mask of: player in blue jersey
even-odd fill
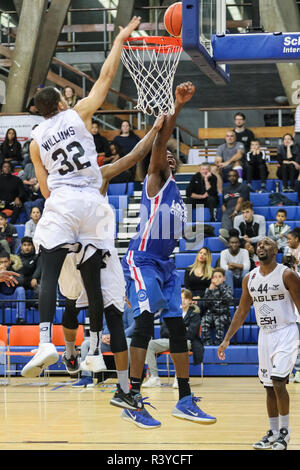
[[[154,328],[154,314],[160,312],[169,330],[171,356],[175,366],[179,389],[179,400],[172,412],[173,416],[202,423],[214,423],[217,419],[203,412],[196,404],[199,399],[194,397],[191,393],[189,382],[189,365],[186,332],[182,317],[181,300],[181,282],[174,263],[170,258],[179,238],[183,235],[183,230],[186,219],[186,209],[173,176],[177,168],[176,159],[167,148],[167,144],[176,123],[176,119],[181,109],[194,96],[195,88],[192,83],[187,82],[177,86],[175,94],[175,113],[166,117],[164,125],[155,138],[147,175],[144,182],[140,210],[140,223],[136,234],[130,241],[127,253],[122,260],[122,264],[125,277],[127,294],[135,319],[135,328],[130,349],[130,380],[133,392],[140,394],[141,383],[147,348]],[[144,428],[152,428],[160,426],[160,422],[152,418],[144,407],[139,411],[126,410],[120,414],[122,418]]]

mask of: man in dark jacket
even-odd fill
[[[38,284],[40,280],[41,276],[41,269],[40,260],[39,256],[35,252],[33,242],[31,237],[26,236],[21,239],[21,249],[19,255],[22,262],[22,267],[20,272],[23,276],[23,282],[22,284],[25,289],[33,289],[38,296]]]
[[[186,333],[188,348],[188,350],[193,352],[193,359],[194,365],[202,364],[204,351],[203,344],[200,338],[200,329],[201,321],[200,310],[198,306],[192,303],[193,299],[192,292],[186,289],[184,289],[181,296],[182,300],[182,307],[183,319],[186,329]],[[150,371],[150,377],[147,382],[143,383],[142,387],[149,387],[147,388],[158,387],[161,385],[157,367],[156,354],[169,350],[169,333],[167,327],[163,321],[160,331],[160,338],[151,340],[149,343],[145,362],[148,366]],[[176,377],[172,388],[178,388]]]
[[[17,309],[17,316],[16,314],[17,323],[22,324],[26,323],[26,319],[25,316],[26,312],[25,297],[25,291],[23,286],[22,288],[23,278],[20,272],[21,267],[21,263],[20,258],[16,255],[10,255],[2,250],[0,253],[0,273],[6,271],[15,272],[19,274],[17,279],[18,285],[8,285],[5,281],[0,283],[0,308],[8,307]]]
[[[12,211],[10,222],[13,224],[16,223],[18,217],[23,205],[23,203],[26,198],[25,193],[25,189],[24,185],[22,181],[19,177],[12,174],[12,166],[10,162],[4,161],[1,166],[0,183],[0,210],[8,209]]]
[[[20,243],[16,227],[12,224],[8,222],[8,217],[4,212],[0,212],[0,245],[1,251],[3,250],[9,253],[16,253]]]

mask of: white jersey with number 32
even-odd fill
[[[299,320],[296,308],[288,290],[286,288],[283,281],[283,274],[287,267],[281,264],[277,264],[276,268],[272,272],[265,276],[260,273],[260,267],[255,268],[249,273],[248,286],[249,293],[252,298],[256,316],[256,320],[259,327],[263,329],[265,333],[275,331]]]
[[[41,159],[43,164],[49,175],[47,181],[48,187],[50,191],[65,185],[94,188],[99,189],[102,183],[102,178],[97,161],[97,154],[93,137],[86,127],[79,115],[75,110],[70,109],[60,112],[51,118],[47,119],[40,124],[32,131],[32,136],[39,146]]]

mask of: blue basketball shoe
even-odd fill
[[[172,412],[172,416],[174,416],[178,418],[185,419],[197,422],[203,424],[212,424],[216,422],[216,418],[207,414],[200,409],[197,404],[200,400],[200,398],[196,397],[192,394],[186,396],[178,401]]]
[[[139,400],[142,402],[142,408],[138,410],[132,410],[124,409],[121,414],[121,418],[126,421],[131,422],[137,426],[141,428],[148,429],[156,428],[161,426],[161,422],[155,420],[145,408],[144,405],[148,405],[154,408],[150,403],[145,401],[148,397]]]

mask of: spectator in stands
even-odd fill
[[[203,311],[203,315],[201,319],[201,334],[204,346],[215,345],[219,345],[223,341],[225,334],[225,330],[230,322],[230,306],[233,305],[233,290],[225,283],[225,270],[221,268],[214,268],[210,285],[206,290],[202,299]],[[211,335],[211,328],[215,329],[215,339],[213,342]]]
[[[123,120],[121,124],[120,134],[113,139],[113,143],[119,145],[122,150],[123,154],[126,155],[131,151],[140,140],[140,139],[133,131],[130,126],[130,124],[127,120]],[[134,166],[130,171],[130,181],[135,181],[136,166]]]
[[[233,227],[233,220],[235,216],[239,214],[241,206],[244,201],[249,200],[249,190],[246,184],[238,182],[238,174],[236,170],[232,170],[228,173],[229,185],[225,186],[223,190],[223,194],[222,199],[223,201],[221,209],[222,209],[222,215],[221,228],[219,232],[220,236],[224,239],[229,240],[229,232]]]
[[[255,249],[251,242],[247,241],[244,245],[244,248],[248,251],[249,255],[250,263],[250,271],[256,267],[260,265],[259,259],[255,252]]]
[[[27,105],[26,111],[30,113],[31,114],[36,115],[40,115],[40,114],[37,109],[34,102],[34,96],[33,96],[29,102],[28,107]],[[34,95],[39,91],[43,88],[44,88],[44,85],[40,84],[36,89],[34,93]]]
[[[234,119],[236,138],[237,142],[242,142],[244,146],[246,154],[250,149],[250,145],[251,141],[255,140],[255,138],[254,134],[251,130],[246,128],[246,118],[244,114],[240,112],[239,112],[235,114]]]
[[[202,342],[199,335],[199,331],[201,322],[200,310],[198,306],[193,304],[192,292],[184,288],[181,295],[182,303],[182,311],[184,324],[186,328],[186,333],[188,350],[193,352],[194,365],[201,364],[203,361],[203,354],[204,350]],[[148,345],[145,363],[149,366],[150,375],[149,379],[141,385],[143,387],[151,388],[162,386],[158,374],[156,355],[169,350],[169,333],[165,322],[163,322],[160,329],[160,338],[150,340]],[[178,384],[175,376],[173,388],[178,388]]]
[[[33,238],[35,233],[36,227],[42,215],[42,212],[41,212],[39,207],[35,206],[31,208],[30,219],[30,220],[25,223],[25,236]]]
[[[26,193],[26,197],[27,201],[24,204],[24,209],[29,220],[31,212],[33,207],[38,207],[42,213],[44,207],[45,201],[41,193],[38,181],[37,180],[34,167],[30,161],[25,167],[23,171],[20,175],[20,177],[23,181]]]
[[[264,192],[266,189],[266,180],[268,175],[267,158],[265,152],[261,149],[259,140],[252,140],[250,146],[250,151],[246,155],[246,167],[247,183],[250,191],[254,191],[253,190],[251,182],[255,179],[259,179],[261,183],[261,188],[258,192]]]
[[[31,237],[26,236],[21,239],[21,247],[19,255],[22,263],[22,267],[19,272],[22,274],[23,278],[22,286],[27,290],[34,290],[34,296],[37,300],[39,289],[39,284],[41,277],[41,272],[40,257],[36,254],[33,242]]]
[[[229,240],[229,248],[221,251],[220,260],[220,267],[224,269],[225,271],[226,284],[230,286],[233,292],[235,287],[241,287],[244,276],[249,272],[250,268],[250,263],[249,254],[247,250],[241,247],[241,243],[239,238],[235,236],[231,236]]]
[[[2,252],[3,248],[7,253],[11,253],[15,254],[19,248],[20,242],[17,231],[16,227],[12,224],[8,222],[8,217],[4,212],[0,212],[0,248]]]
[[[101,166],[108,163],[112,163],[117,160],[116,156],[111,155],[110,146],[108,141],[105,137],[100,134],[100,127],[98,122],[93,120],[91,129],[91,133],[93,136],[96,148],[98,165]]]
[[[190,182],[186,190],[187,204],[191,205],[192,209],[196,209],[197,205],[203,204],[204,206],[209,208],[210,214],[210,219],[213,223],[217,221],[217,210],[219,203],[218,190],[217,186],[218,180],[213,168],[217,167],[212,167],[207,163],[201,163],[200,165],[199,172],[195,173],[192,177]]]
[[[299,104],[297,105],[295,115],[295,119],[294,138],[294,142],[300,146],[300,102],[299,100],[298,102]],[[300,93],[298,93],[297,98],[300,100]]]
[[[237,142],[236,138],[236,134],[234,130],[230,130],[226,132],[225,143],[219,146],[216,153],[215,163],[218,168],[220,176],[222,176],[224,182],[228,181],[229,172],[234,168],[238,173],[239,182],[242,182],[242,173],[243,175],[242,164],[243,156],[245,151],[244,146],[241,142]]]
[[[279,208],[276,214],[276,223],[270,223],[268,231],[268,237],[277,242],[278,252],[283,253],[288,245],[287,236],[291,229],[289,225],[285,223],[287,217],[287,213],[285,209]]]
[[[295,269],[299,274],[300,272],[300,228],[295,228],[287,234],[287,239],[288,245],[285,249],[284,251],[284,255],[290,255],[294,256],[296,260]]]
[[[33,139],[31,138],[29,138],[24,144],[22,149],[23,161],[24,168],[26,168],[27,163],[31,163],[29,147],[30,147],[30,143],[31,143]],[[39,125],[37,124],[36,124],[32,127],[32,131]]]
[[[65,86],[62,91],[62,95],[65,99],[69,107],[69,108],[73,108],[79,100],[76,94],[74,89],[70,86]]]
[[[239,231],[239,235],[245,242],[249,241],[254,247],[256,250],[256,245],[259,239],[266,236],[266,221],[264,216],[262,215],[255,214],[253,208],[253,203],[249,201],[244,201],[241,206],[241,215],[235,216],[233,224],[234,228]]]
[[[185,269],[184,284],[185,288],[192,291],[194,301],[197,301],[201,299],[206,289],[210,284],[213,270],[212,265],[212,258],[210,250],[206,247],[202,247],[198,252],[195,259],[194,263]]]
[[[20,143],[17,139],[16,129],[10,128],[6,132],[5,138],[0,146],[0,150],[1,160],[4,162],[10,162],[12,166],[23,166],[23,162],[22,147]]]
[[[22,209],[23,203],[25,199],[25,188],[22,180],[18,177],[12,174],[13,167],[10,162],[3,162],[1,166],[0,183],[0,210],[7,213],[10,217],[10,223],[14,224],[17,220],[20,213]]]
[[[18,281],[19,285],[13,286],[9,286],[4,282],[0,282],[0,304],[5,307],[16,307],[17,311],[16,320],[18,324],[22,324],[26,323],[26,309],[25,300],[26,300],[24,287],[22,287],[23,277],[20,272],[22,265],[20,258],[16,255],[9,255],[7,252],[3,251],[0,254],[0,272],[8,270],[19,274]]]
[[[286,192],[295,191],[295,184],[299,173],[300,165],[300,146],[294,143],[293,137],[289,134],[285,134],[283,137],[283,144],[279,146],[277,153],[277,158],[279,165],[277,172],[277,177],[282,180],[283,186],[282,192]]]

